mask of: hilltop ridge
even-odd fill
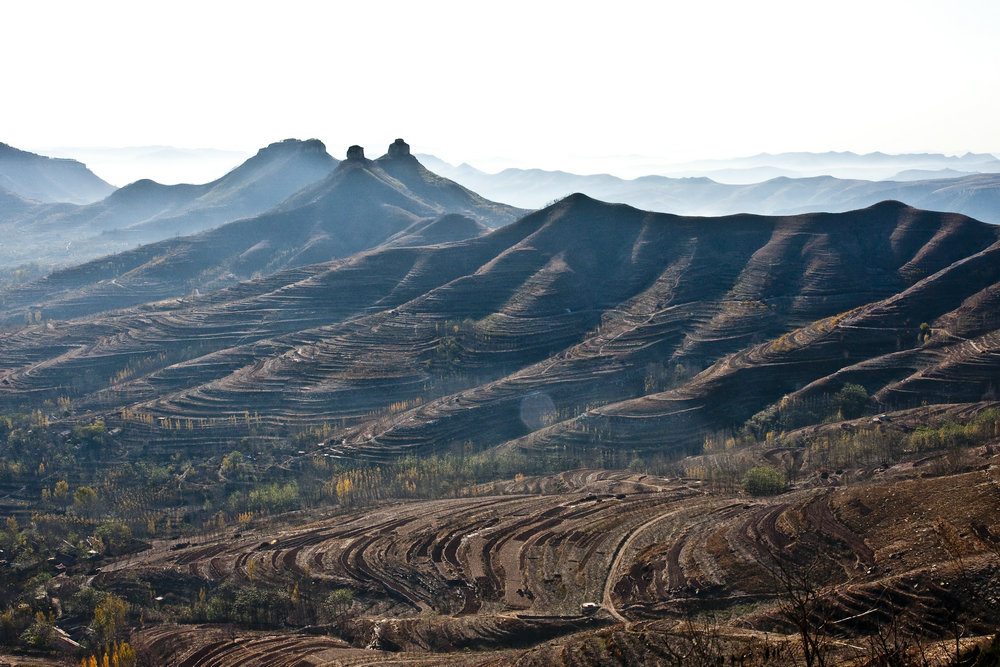
[[[263,148],[255,155],[223,176],[205,184],[163,185],[149,179],[141,179],[112,192],[99,201],[85,205],[53,204],[23,207],[20,213],[6,215],[5,228],[17,234],[17,243],[5,244],[0,254],[0,266],[12,266],[29,261],[45,266],[61,266],[128,249],[174,236],[199,232],[239,218],[258,214],[275,206],[300,189],[327,175],[337,163],[318,140],[301,141],[289,139]]]
[[[770,217],[687,218],[610,205],[578,193],[488,234],[437,246],[398,247],[390,240],[430,210],[359,160],[344,162],[310,200],[311,216],[280,211],[154,249],[155,262],[136,254],[113,281],[94,281],[106,267],[95,264],[5,294],[7,322],[23,321],[24,303],[36,303],[42,318],[71,319],[54,329],[7,341],[6,404],[12,406],[60,382],[64,369],[101,365],[96,377],[114,377],[115,367],[138,351],[165,359],[116,389],[113,395],[128,396],[127,407],[172,419],[205,419],[221,406],[233,414],[255,413],[284,428],[340,420],[346,428],[328,443],[337,456],[386,458],[404,451],[447,452],[474,422],[480,448],[509,444],[529,450],[569,440],[588,448],[594,427],[602,431],[602,446],[691,449],[708,429],[730,428],[787,394],[853,364],[912,345],[899,337],[926,319],[933,325],[968,294],[991,287],[992,272],[973,272],[961,291],[945,286],[945,278],[997,244],[999,229],[956,214],[926,213],[893,201],[850,213]],[[226,270],[261,270],[264,277],[198,298],[185,297],[125,310],[99,324],[89,315],[168,295],[169,280],[206,275],[208,248],[229,252]],[[365,228],[375,236],[339,236],[335,226],[316,226],[320,210],[342,210],[337,197],[358,193],[392,204],[392,214]],[[881,328],[841,329],[861,315],[842,315],[912,293],[938,300],[934,309],[912,308]],[[530,392],[544,392],[564,419],[532,434],[517,417],[519,400]],[[96,380],[70,395],[79,406],[104,404],[112,387]],[[661,425],[701,404],[704,417],[672,430],[670,446],[660,443]],[[419,398],[421,405],[375,425],[358,416]],[[352,242],[367,250],[348,259],[311,263]],[[38,302],[57,279],[67,281],[64,296]],[[757,369],[774,377],[749,392],[737,387],[755,386]],[[71,287],[74,273],[91,281],[88,287]],[[67,353],[66,340],[94,340]],[[657,394],[664,385],[678,383],[674,394]],[[666,400],[678,402],[679,410],[657,408]],[[31,373],[17,359],[34,359]],[[43,372],[34,364],[51,354]],[[267,234],[281,228],[282,240]]]
[[[641,209],[685,215],[719,216],[746,212],[769,215],[782,215],[809,212],[842,212],[866,207],[887,199],[898,199],[918,208],[958,212],[992,223],[1000,223],[1000,162],[991,156],[983,156],[984,163],[966,163],[971,172],[979,166],[985,173],[958,173],[927,171],[903,173],[901,167],[912,165],[934,168],[949,161],[912,162],[911,156],[887,156],[889,172],[876,174],[881,180],[862,180],[863,174],[821,169],[805,172],[761,166],[735,180],[709,170],[701,173],[696,169],[685,175],[648,175],[627,179],[607,174],[584,175],[552,170],[507,168],[497,173],[487,173],[466,164],[456,167],[427,155],[427,162],[444,175],[486,196],[523,207],[537,208],[577,190],[604,201],[627,203]],[[821,156],[806,154],[811,160]]]
[[[85,204],[100,200],[116,189],[90,171],[84,164],[72,159],[46,157],[18,149],[0,142],[0,187],[26,199],[44,203],[66,202],[77,204]]]
[[[366,160],[360,147],[354,147],[347,158],[319,179],[296,191],[268,211],[195,234],[164,240],[52,273],[41,279],[4,292],[8,321],[16,321],[18,309],[39,309],[60,319],[220,288],[254,276],[342,257],[377,247],[381,243],[401,244],[401,234],[414,225],[454,213],[470,218],[472,225],[436,226],[437,242],[465,239],[467,234],[480,234],[486,226],[504,225],[523,211],[488,201],[412,163],[395,172],[398,179],[382,167],[388,162]],[[135,197],[154,210],[172,206],[175,197],[184,202],[204,202],[219,191],[231,192],[234,182],[242,182],[246,171],[253,176],[238,191],[256,188],[257,156],[224,178],[205,186],[161,186],[150,181],[137,182],[108,198],[130,200]],[[172,224],[179,217],[168,217],[141,226]],[[299,145],[293,153],[312,152],[318,147]],[[409,241],[421,243],[427,241],[414,234]]]

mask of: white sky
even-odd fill
[[[231,2],[209,1],[33,1],[0,3],[2,86],[0,140],[18,147],[169,145],[251,151],[284,137],[321,138],[338,158],[352,142],[366,145],[370,158],[381,154],[394,137],[405,137],[416,152],[430,152],[452,162],[496,163],[495,157],[517,165],[584,170],[602,156],[642,155],[666,162],[795,150],[965,153],[1000,151],[1000,2],[993,0],[813,1],[545,2],[331,1]]]

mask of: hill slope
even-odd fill
[[[103,200],[86,206],[73,207],[64,205],[36,208],[10,221],[7,227],[18,241],[4,246],[0,262],[10,265],[28,261],[51,265],[64,265],[180,235],[195,233],[229,221],[258,214],[270,209],[304,187],[328,175],[337,163],[318,140],[286,140],[267,146],[241,165],[217,180],[201,185],[162,185],[149,180],[141,180],[119,189]]]
[[[1000,540],[997,447],[1000,443],[1000,228],[959,215],[922,211],[891,201],[850,213],[704,219],[645,212],[574,195],[485,235],[471,218],[439,211],[354,148],[328,180],[296,196],[298,205],[222,228],[209,242],[245,263],[256,260],[238,249],[277,225],[296,245],[255,249],[283,269],[218,290],[108,311],[8,328],[0,339],[0,504],[9,514],[6,548],[10,606],[29,600],[52,609],[51,619],[83,639],[89,616],[78,581],[123,599],[136,629],[129,641],[155,663],[275,662],[517,664],[795,664],[821,653],[826,663],[935,664],[987,645],[999,622]],[[141,264],[131,290],[196,268],[206,248],[191,237],[157,263]],[[305,266],[281,263],[315,247],[327,252],[385,237],[373,249]],[[43,308],[96,309],[116,299],[92,291],[75,305],[66,294]],[[32,625],[31,612],[10,618],[21,633]],[[473,237],[433,246],[423,241],[472,233]]]
[[[86,204],[101,200],[116,189],[110,185],[88,170],[85,165],[75,160],[51,158],[16,149],[0,142],[0,187],[27,199],[45,203],[66,202],[77,204]]]
[[[882,476],[858,487],[801,489],[770,500],[703,488],[694,481],[608,471],[578,470],[556,476],[493,485],[475,497],[388,503],[274,531],[266,527],[197,544],[176,543],[106,566],[97,579],[102,586],[125,593],[136,581],[169,583],[178,603],[193,600],[201,589],[224,591],[249,584],[279,590],[291,580],[326,592],[333,586],[348,586],[354,593],[350,615],[335,616],[332,628],[343,641],[299,635],[220,637],[201,625],[161,626],[143,633],[140,642],[165,662],[211,650],[213,659],[237,662],[254,654],[276,659],[281,651],[302,659],[314,657],[337,664],[397,663],[403,656],[408,664],[648,665],[705,663],[676,656],[736,656],[746,665],[796,664],[800,643],[795,622],[811,624],[829,665],[880,653],[865,640],[896,625],[896,651],[913,650],[913,642],[954,641],[955,622],[971,637],[992,632],[1000,618],[991,600],[997,586],[995,477],[987,471],[967,472],[929,479]],[[805,610],[793,607],[802,600],[782,591],[782,584],[795,582],[809,598]],[[836,634],[822,627],[836,621]],[[704,622],[683,621],[704,614]]]
[[[195,440],[222,444],[232,437],[229,416],[257,414],[256,436],[266,439],[324,422],[343,425],[324,450],[340,456],[386,459],[408,451],[448,451],[474,438],[475,446],[543,450],[564,446],[692,451],[708,433],[737,426],[781,397],[858,364],[890,354],[881,382],[895,382],[960,358],[944,334],[915,348],[917,326],[926,320],[936,332],[948,317],[980,324],[953,329],[984,379],[996,373],[989,340],[998,229],[956,214],[928,213],[891,202],[847,214],[815,214],[777,218],[742,216],[707,220],[648,213],[576,195],[483,237],[443,246],[388,248],[329,263],[287,269],[216,293],[153,304],[109,316],[85,317],[11,335],[3,342],[2,404],[11,410],[67,395],[81,411],[121,408],[170,420],[206,420]],[[164,258],[92,291],[51,300],[41,314],[94,310],[122,291],[139,300],[185,270],[200,277],[207,247],[222,248],[245,270],[304,259],[388,238],[427,210],[387,186],[386,175],[357,157],[340,166],[310,210],[321,211],[343,192],[382,193],[391,213],[365,229],[374,236],[336,236],[322,220],[284,211],[215,231],[209,241],[172,246]],[[908,401],[977,400],[987,388],[978,378],[963,392],[946,394],[912,381]],[[256,240],[277,221],[291,245]],[[135,424],[137,438],[159,437]],[[242,248],[257,246],[261,260]]]
[[[406,153],[368,161],[359,146],[325,178],[301,190],[267,212],[194,235],[162,241],[64,270],[3,293],[7,321],[22,320],[25,310],[43,310],[44,316],[60,319],[219,288],[253,276],[350,255],[390,242],[399,245],[401,234],[448,212],[470,216],[472,224],[447,227],[447,219],[426,230],[431,236],[412,235],[411,242],[425,243],[435,236],[440,240],[457,240],[481,233],[485,224],[496,226],[514,219],[521,211],[486,200],[428,172]],[[111,198],[139,196],[138,188],[151,191],[139,200],[147,207],[170,207],[175,197],[186,201],[190,196],[181,189],[200,186],[158,186],[139,182],[120,191]],[[222,198],[233,189],[223,180],[208,191]]]

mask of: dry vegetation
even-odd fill
[[[184,544],[164,542],[147,551],[102,567],[95,584],[126,597],[142,583],[170,582],[174,593],[147,613],[176,622],[138,635],[133,642],[156,658],[186,664],[238,664],[247,651],[271,649],[317,663],[454,661],[466,664],[713,664],[719,658],[739,664],[840,664],[879,664],[891,651],[897,664],[947,664],[987,641],[1000,624],[1000,489],[995,456],[969,451],[982,462],[976,470],[935,476],[895,475],[818,489],[809,483],[769,499],[712,490],[698,480],[588,470],[490,485],[493,496],[383,504],[290,527],[282,521]],[[282,618],[247,618],[225,600],[249,590],[267,591],[286,600]],[[270,633],[233,630],[221,636],[218,623],[271,628]],[[337,607],[332,591],[351,590],[348,601]],[[308,627],[308,635],[287,634],[289,627]]]
[[[369,662],[497,664],[949,664],[996,652],[1000,492],[997,480],[1000,265],[996,229],[959,216],[921,212],[891,203],[848,214],[706,221],[655,215],[574,196],[486,236],[458,244],[386,249],[276,273],[217,292],[100,313],[110,303],[90,288],[59,297],[78,317],[10,329],[0,342],[0,505],[10,517],[1,535],[5,643],[84,657],[124,645],[147,664],[363,664]]]

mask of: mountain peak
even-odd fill
[[[869,209],[881,209],[893,211],[910,208],[912,208],[905,203],[898,200],[891,199],[887,199],[870,206]]]
[[[293,138],[289,138],[276,142],[272,143],[260,149],[257,154],[261,155],[281,153],[287,153],[291,151],[299,151],[309,153],[325,153],[326,148],[322,141],[315,139],[301,140]]]
[[[410,156],[410,147],[402,138],[398,138],[388,147],[388,156],[391,158],[403,157]]]
[[[588,206],[587,207],[595,205],[603,207],[612,205],[606,202],[595,199],[581,192],[577,192],[568,195],[554,202],[549,206],[562,208]]]
[[[357,145],[353,145],[348,148],[346,156],[347,160],[361,160],[365,159],[364,150],[362,146]]]

